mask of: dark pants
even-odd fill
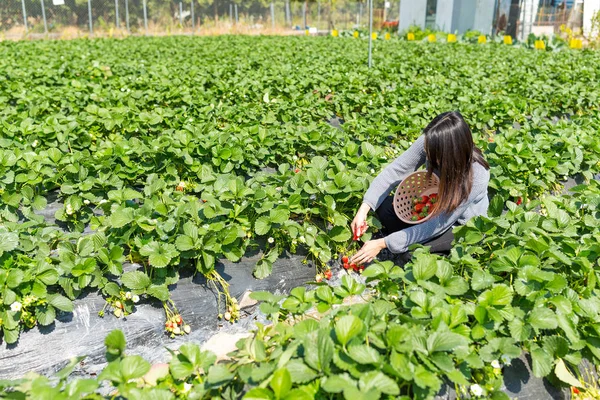
[[[414,225],[402,222],[396,214],[393,205],[393,196],[388,196],[376,211],[378,217],[384,228],[384,234],[390,234],[405,229]],[[452,247],[451,244],[454,239],[452,228],[422,244],[430,247],[430,253],[449,254]]]

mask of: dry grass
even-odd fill
[[[124,38],[130,36],[163,36],[182,35],[213,36],[233,34],[252,35],[304,35],[304,31],[299,31],[291,29],[287,27],[277,27],[273,30],[270,26],[252,26],[245,24],[231,24],[228,22],[221,22],[219,23],[200,26],[193,30],[190,27],[168,26],[150,23],[147,34],[143,27],[139,28],[135,26],[130,33],[123,26],[119,29],[112,27],[105,29],[98,27],[94,27],[94,33],[91,37],[98,38]],[[5,40],[10,40],[14,41],[23,40],[39,40],[43,39],[68,40],[90,37],[89,31],[73,26],[67,26],[58,28],[47,34],[36,32],[26,32],[23,26],[18,27],[14,27],[6,31],[0,31],[0,41]]]

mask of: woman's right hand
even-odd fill
[[[371,207],[364,202],[359,209],[356,215],[351,223],[351,229],[355,239],[363,235],[366,231],[368,227],[367,221],[366,221],[368,213]]]

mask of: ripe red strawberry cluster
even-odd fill
[[[354,263],[349,263],[349,259],[347,256],[343,256],[341,260],[342,260],[342,264],[344,269],[347,270],[352,270],[356,272],[361,272],[365,269],[364,265],[358,265]]]
[[[418,221],[423,219],[427,217],[433,210],[437,201],[437,193],[433,193],[429,196],[425,195],[413,198],[413,207],[411,215],[411,221]]]

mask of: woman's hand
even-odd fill
[[[386,245],[384,239],[373,240],[367,241],[359,251],[354,255],[353,255],[349,261],[349,263],[353,263],[357,265],[368,263],[372,261],[380,252],[382,249],[386,248]]]
[[[351,229],[353,234],[355,238],[362,236],[366,231],[368,227],[366,220],[368,213],[371,207],[364,202],[359,209],[351,224]]]

